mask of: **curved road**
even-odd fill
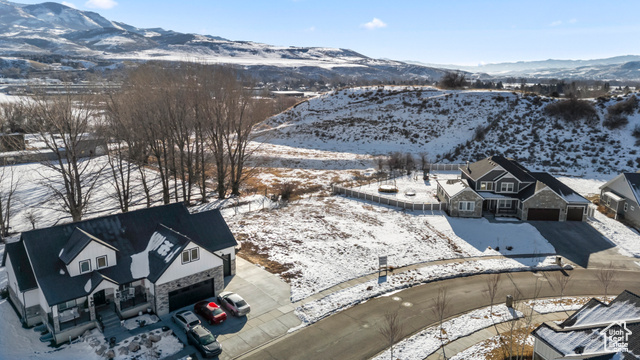
[[[403,324],[403,339],[425,328],[437,323],[432,312],[433,299],[437,296],[439,287],[446,287],[450,301],[450,310],[447,315],[451,317],[491,304],[486,294],[486,280],[492,275],[476,275],[430,283],[406,289],[391,296],[376,298],[338,313],[244,355],[242,359],[266,360],[301,359],[368,359],[385,349],[387,345],[382,339],[377,330],[386,312],[398,311]],[[501,275],[499,293],[496,298],[496,303],[503,302],[507,294],[516,295],[516,284],[523,298],[533,297],[535,286],[541,287],[540,297],[552,297],[559,296],[559,290],[552,288],[551,284],[555,285],[554,277],[560,271],[549,271],[546,278],[541,273],[521,272]],[[602,285],[596,279],[597,270],[577,269],[567,272],[572,276],[565,295],[570,296],[586,296],[603,293]],[[635,271],[617,271],[615,273],[615,282],[609,289],[609,295],[616,295],[626,289],[640,294],[640,274]]]

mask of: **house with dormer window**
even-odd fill
[[[7,244],[1,264],[7,268],[10,299],[24,324],[29,327],[41,323],[47,326],[50,339],[57,343],[69,340],[96,326],[102,327],[101,319],[109,317],[123,319],[137,315],[139,311],[151,311],[160,316],[203,299],[216,296],[224,289],[224,277],[235,274],[235,253],[236,241],[218,210],[211,210],[191,215],[183,203],[135,211],[25,232],[21,234],[20,241]]]
[[[573,190],[546,172],[531,172],[516,161],[502,156],[492,156],[462,167],[460,179],[444,180],[438,180],[437,189],[437,196],[440,202],[446,203],[449,215],[459,217],[479,217],[487,213],[497,216],[513,216],[522,220],[579,221],[585,220],[590,202]]]

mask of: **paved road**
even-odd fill
[[[490,305],[485,290],[485,281],[492,275],[477,275],[441,281],[413,287],[390,296],[377,298],[338,313],[306,328],[288,335],[268,345],[251,352],[240,358],[257,360],[278,359],[368,359],[386,348],[377,330],[386,312],[398,310],[399,316],[403,321],[403,338],[436,323],[432,311],[433,300],[442,285],[448,289],[450,304],[449,316],[453,317],[477,308]],[[503,300],[507,294],[517,294],[515,283],[524,298],[532,297],[536,286],[541,287],[540,297],[558,296],[558,292],[549,285],[554,282],[553,277],[560,272],[546,272],[548,279],[540,273],[524,272],[501,276],[500,290],[497,299]],[[595,277],[597,270],[577,269],[569,272],[572,278],[565,294],[577,296],[599,294],[603,292]],[[626,271],[616,271],[616,283],[609,290],[609,294],[616,294],[625,289],[640,293],[640,276],[638,272]]]

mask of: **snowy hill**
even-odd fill
[[[514,77],[570,79],[613,80],[640,80],[640,55],[627,55],[601,59],[583,60],[556,60],[552,59],[540,61],[523,61],[507,63],[486,64],[477,66],[469,66],[429,64],[412,61],[407,61],[407,63],[446,69],[466,71],[479,74],[486,74],[497,77]]]
[[[215,36],[179,33],[158,28],[144,29],[118,22],[111,21],[94,12],[77,10],[58,3],[45,3],[33,5],[26,5],[0,0],[0,56],[15,57],[34,55],[60,55],[65,57],[99,59],[120,62],[126,60],[153,60],[182,61],[190,59],[212,63],[225,63],[245,66],[250,70],[271,73],[276,77],[283,75],[282,67],[295,74],[309,74],[311,78],[330,77],[337,74],[382,80],[395,79],[407,79],[438,80],[446,71],[395,61],[373,59],[351,50],[334,48],[310,47],[279,47],[247,41],[232,41]]]
[[[633,115],[628,116],[629,124],[611,131],[602,125],[608,106],[617,103],[617,99],[595,102],[598,120],[590,124],[582,120],[572,123],[550,117],[544,113],[545,106],[559,100],[506,92],[486,91],[443,90],[430,87],[386,87],[350,88],[327,93],[299,104],[265,122],[262,131],[270,143],[305,148],[364,154],[386,154],[393,150],[412,153],[427,152],[433,160],[441,162],[463,163],[495,154],[500,154],[518,159],[533,169],[553,170],[570,174],[601,173],[616,173],[620,171],[634,171],[638,168],[636,139],[632,134],[635,127],[640,128],[640,115],[636,109]],[[475,136],[479,127],[484,130],[484,138]]]

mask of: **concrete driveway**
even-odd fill
[[[293,312],[296,307],[290,303],[290,286],[275,275],[237,256],[236,265],[236,275],[225,279],[225,291],[235,292],[242,296],[251,306],[251,312],[245,317],[234,317],[227,311],[228,320],[220,325],[204,325],[215,334],[219,335],[218,340],[223,345],[223,353],[219,358],[223,360],[236,358],[246,352],[280,337],[286,334],[289,329],[299,325],[300,321]]]
[[[251,312],[245,317],[235,317],[225,310],[227,314],[227,320],[219,325],[210,325],[201,318],[202,324],[217,336],[217,340],[222,344],[223,353],[219,356],[219,360],[234,359],[251,350],[266,344],[287,334],[289,329],[299,325],[300,321],[293,312],[295,308],[290,301],[290,286],[275,275],[243,259],[236,257],[236,276],[225,278],[225,291],[231,291],[237,293],[245,299],[251,307]],[[171,316],[176,312],[184,309],[193,311],[193,304],[161,317],[164,324],[169,326],[184,345],[185,349],[174,355],[169,359],[179,359],[187,355],[191,355],[199,359],[201,355],[194,346],[188,345],[185,332],[171,321]],[[209,299],[213,301],[218,301],[214,298]]]
[[[606,267],[611,263],[614,268],[623,269],[638,269],[633,259],[620,255],[615,244],[610,241],[599,232],[586,222],[568,221],[561,222],[547,221],[529,221],[528,223],[534,226],[555,248],[558,255],[560,255],[578,265],[585,268]]]

